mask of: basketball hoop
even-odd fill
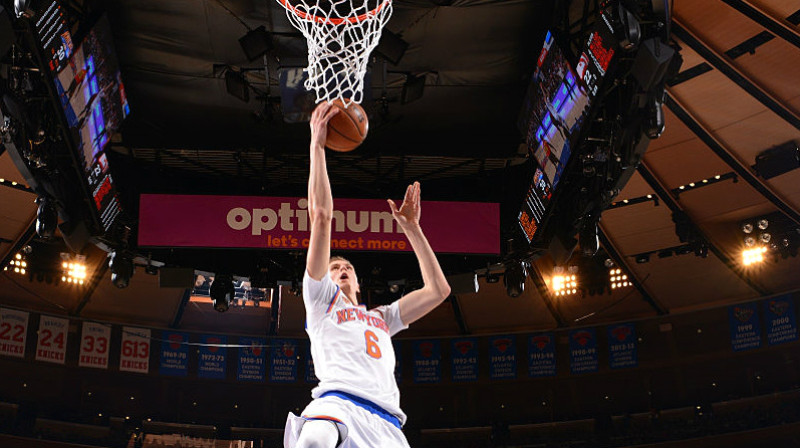
[[[361,103],[363,99],[363,83],[369,55],[377,45],[383,28],[390,18],[392,11],[392,0],[277,0],[286,10],[289,21],[306,37],[308,44],[308,67],[304,69],[308,77],[304,84],[305,88],[316,93],[316,103],[339,98],[347,108],[351,102]]]

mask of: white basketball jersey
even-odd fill
[[[406,328],[400,317],[398,302],[368,310],[364,305],[355,306],[350,304],[344,294],[327,273],[321,281],[313,280],[306,271],[303,286],[303,296],[306,312],[306,330],[309,335],[316,376],[321,380],[312,392],[312,398],[318,398],[327,391],[343,391],[371,401],[395,416],[404,424],[406,417],[399,406],[399,392],[394,375],[395,357],[391,336]]]

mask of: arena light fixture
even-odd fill
[[[767,251],[767,246],[760,246],[752,248],[743,250],[742,255],[743,266],[751,266],[755,264],[761,264],[764,260],[764,255]]]
[[[111,253],[109,263],[109,267],[111,271],[111,278],[112,282],[116,287],[121,289],[126,288],[129,284],[130,280],[134,273],[134,266],[132,258],[127,254],[120,250],[118,250]]]

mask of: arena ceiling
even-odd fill
[[[800,289],[800,257],[770,260],[754,270],[741,267],[742,220],[778,213],[795,226],[800,225],[800,169],[767,180],[754,173],[755,156],[767,148],[800,138],[800,10],[793,0],[675,0],[672,30],[684,61],[679,75],[667,89],[665,133],[650,144],[642,164],[618,197],[618,206],[604,212],[601,222],[601,246],[638,285],[599,295],[555,297],[546,292],[554,263],[546,256],[536,260],[522,296],[511,299],[501,283],[488,283],[482,276],[479,293],[455,296],[413,327],[407,336],[533,331],[681,313]],[[237,40],[251,28],[263,25],[277,34],[275,51],[283,67],[302,61],[303,47],[277,3],[265,0],[171,1],[100,1],[110,17],[132,114],[112,147],[128,197],[144,192],[287,195],[303,195],[307,176],[307,124],[284,124],[274,104],[254,94],[247,104],[227,94],[224,79],[214,65],[253,69],[245,75],[254,88],[271,96],[279,95],[276,58],[267,59],[268,82],[262,61],[248,62]],[[424,199],[501,202],[503,227],[511,226],[524,191],[515,192],[509,179],[521,167],[520,136],[515,125],[525,87],[554,8],[553,2],[520,0],[457,0],[453,1],[397,0],[389,29],[410,44],[398,65],[388,65],[386,79],[387,110],[372,104],[370,138],[352,155],[331,155],[330,168],[335,197],[398,197],[408,182],[421,179]],[[158,288],[158,278],[138,270],[126,290],[112,287],[104,252],[91,247],[86,254],[91,279],[85,288],[58,287],[4,272],[0,278],[0,303],[50,313],[142,325],[247,334],[302,334],[303,306],[287,289],[282,292],[280,324],[276,329],[269,306],[237,308],[219,315],[202,299],[187,301],[184,289]],[[31,236],[36,214],[35,195],[18,187],[26,183],[5,152],[0,157],[0,237],[0,254],[5,258]],[[673,216],[686,216],[709,245],[708,257],[674,253],[681,246]],[[399,101],[403,84],[407,75],[426,75],[425,91],[421,99],[404,105]],[[453,274],[500,260],[442,257],[445,270]],[[373,65],[373,99],[382,96],[381,63]],[[366,271],[382,262],[365,256],[356,266]],[[625,204],[623,200],[650,196],[659,200]],[[249,255],[236,252],[231,260],[246,260]]]

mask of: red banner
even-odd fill
[[[131,327],[123,327],[120,355],[120,371],[124,371],[142,373],[149,373],[150,346],[151,346],[150,340],[151,330]]]
[[[292,249],[307,248],[309,235],[308,201],[304,198],[237,196],[159,195],[142,194],[140,198],[138,241],[139,246]],[[500,237],[499,204],[493,203],[423,201],[421,224],[434,251],[444,253],[498,254]],[[392,216],[385,200],[334,199],[331,248],[337,250],[360,251],[412,251],[410,245]]]
[[[8,309],[0,308],[0,354],[15,357],[24,358],[26,345],[26,339],[29,317],[27,312]]]
[[[66,345],[69,320],[45,315],[41,315],[35,360],[64,364],[65,362]]]
[[[104,369],[108,368],[110,338],[111,334],[111,327],[103,324],[85,321],[83,324],[79,360],[78,366]]]

